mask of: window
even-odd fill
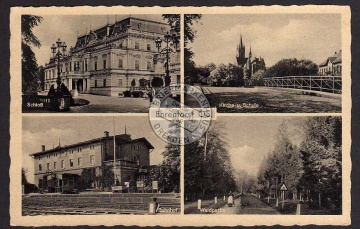
[[[152,66],[151,67],[151,62],[149,61],[147,61],[147,70],[151,70]]]
[[[70,159],[70,167],[73,167],[74,165],[73,159]]]
[[[119,59],[118,68],[123,69],[123,60],[121,59]]]
[[[50,170],[50,163],[47,163],[47,170]]]
[[[135,60],[135,70],[139,70],[139,60]]]
[[[123,48],[123,43],[121,41],[119,44],[119,48]]]
[[[106,69],[107,67],[107,65],[106,60],[103,60],[103,69]]]
[[[64,169],[65,167],[65,161],[63,159],[61,162],[61,168]]]
[[[94,64],[94,69],[96,72],[97,68],[97,61],[95,61]]]
[[[78,166],[82,166],[82,157],[79,157],[78,160]]]
[[[93,165],[95,164],[95,160],[94,155],[90,155],[90,164]]]
[[[176,76],[177,84],[180,84],[180,75],[178,75]]]
[[[118,81],[118,87],[122,87],[123,85],[122,78],[119,78]]]
[[[150,51],[151,49],[151,45],[149,44],[147,44],[147,50]]]
[[[139,42],[135,42],[135,49],[139,49]]]
[[[41,170],[42,172],[42,165],[40,163],[38,168],[40,172]]]
[[[79,61],[75,61],[74,64],[74,71],[80,71],[80,68]]]
[[[103,87],[106,87],[106,79],[103,79]]]
[[[78,150],[78,152],[82,152],[82,148],[78,148],[77,152]]]
[[[96,88],[97,86],[97,80],[94,80],[94,84]]]
[[[85,71],[87,71],[87,59],[85,57],[85,65],[84,63],[85,67]]]
[[[54,162],[53,166],[55,171],[56,168],[57,170],[57,162]]]
[[[70,61],[69,66],[69,71],[72,71],[72,63]]]

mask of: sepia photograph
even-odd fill
[[[184,177],[185,183],[185,214],[221,214],[284,215],[342,215],[342,120],[341,116],[275,117],[270,116],[262,117],[233,117],[220,117],[212,123],[210,128],[203,137],[193,143],[185,145]]]
[[[22,108],[24,113],[64,112],[69,113],[147,113],[151,100],[158,91],[165,86],[180,83],[180,14],[136,15],[115,15],[21,15],[22,80]]]
[[[10,221],[15,226],[184,226],[345,225],[350,225],[353,201],[350,194],[354,187],[351,182],[352,161],[350,156],[351,140],[351,10],[349,6],[308,6],[166,7],[106,6],[42,7],[12,7],[10,14],[10,90],[11,94],[10,119]]]
[[[191,14],[185,15],[185,48],[184,52],[185,82],[198,87],[202,90],[211,104],[219,113],[341,113],[342,78],[351,76],[342,74],[342,19],[341,14],[303,14],[291,13],[289,14]],[[196,106],[191,98],[187,98],[184,103],[189,106]]]
[[[22,189],[22,215],[84,215],[107,214],[180,214],[180,148],[164,142],[152,131],[147,117],[105,117],[23,117]]]

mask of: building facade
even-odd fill
[[[82,93],[89,93],[102,95],[117,96],[131,87],[131,82],[135,80],[135,87],[143,86],[140,82],[148,81],[148,85],[155,76],[164,78],[166,61],[164,55],[158,54],[158,50],[155,43],[157,37],[163,38],[166,33],[170,31],[170,26],[164,23],[131,17],[130,17],[112,24],[108,24],[96,30],[91,30],[84,35],[78,37],[75,46],[70,48],[69,52],[60,59],[60,69],[62,82],[67,86],[70,91]],[[45,65],[45,91],[49,90],[52,84],[56,87],[57,69],[57,63],[55,58],[50,58],[49,63]],[[176,83],[180,83],[180,51],[170,54],[169,68],[172,84]]]
[[[341,76],[342,74],[342,50],[338,51],[340,52],[335,52],[334,55],[329,57],[323,62],[319,65],[319,75],[323,76],[330,75],[337,76]]]
[[[52,192],[64,192],[68,190],[93,188],[98,189],[101,185],[96,178],[104,173],[105,167],[114,172],[115,176],[114,182],[111,181],[112,185],[123,186],[129,186],[129,183],[145,182],[148,176],[150,165],[150,152],[155,148],[144,138],[132,139],[129,134],[115,135],[115,142],[113,136],[109,136],[109,132],[105,131],[103,137],[87,141],[65,146],[59,146],[52,149],[46,150],[43,144],[41,150],[42,151],[29,155],[34,159],[35,183],[41,191]],[[114,141],[115,143],[115,153],[116,157],[114,170]],[[87,184],[83,185],[86,175]]]
[[[242,40],[242,36],[240,36],[240,42],[238,46],[237,47],[236,61],[238,65],[244,69],[244,74],[247,78],[251,78],[251,76],[260,70],[266,70],[266,66],[265,61],[261,56],[259,57],[255,57],[252,61],[252,55],[251,46],[248,55],[248,57],[246,57],[246,50],[245,45],[244,45]]]

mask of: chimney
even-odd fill
[[[42,152],[46,151],[45,150],[45,145],[42,145],[41,148]]]
[[[109,132],[108,131],[104,131],[104,137],[107,138],[109,137]]]
[[[110,35],[110,26],[107,26],[107,37],[111,36]]]

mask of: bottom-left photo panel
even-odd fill
[[[132,214],[137,215],[160,214],[180,214],[181,210],[180,177],[180,147],[169,144],[161,140],[152,129],[147,116],[25,116],[22,121],[22,215],[88,215],[111,214]]]

